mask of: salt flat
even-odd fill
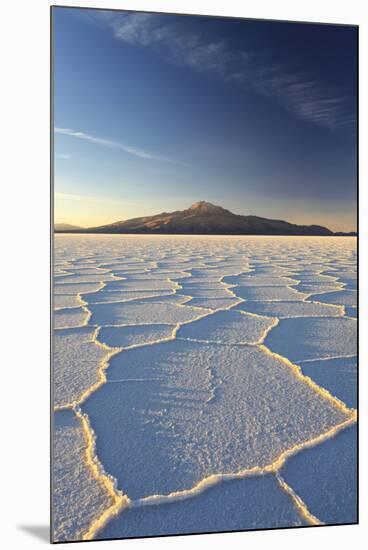
[[[53,519],[54,532],[56,540],[76,540],[81,539],[95,517],[101,515],[112,503],[111,497],[100,482],[94,475],[86,461],[86,453],[88,442],[80,421],[71,410],[55,412],[54,421],[53,452],[53,503],[57,511]]]
[[[343,237],[262,237],[57,235],[55,239],[54,334],[54,373],[53,388],[55,412],[54,457],[54,528],[57,541],[173,533],[262,528],[323,523],[348,523],[356,520],[356,438],[352,426],[356,419],[356,239]]]

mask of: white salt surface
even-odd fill
[[[89,312],[79,306],[78,308],[67,308],[59,309],[54,312],[54,328],[64,328],[77,327],[85,325],[87,320],[89,316]]]
[[[136,280],[132,279],[112,281],[108,282],[104,288],[105,291],[172,291],[177,287],[176,283],[168,280],[156,279],[150,279],[148,274],[144,280],[138,279]]]
[[[295,284],[299,281],[291,278],[280,276],[268,276],[263,274],[259,275],[255,273],[251,273],[249,274],[241,274],[237,276],[229,276],[224,278],[224,282],[229,283],[232,285],[247,286],[283,286]]]
[[[94,283],[102,281],[102,282],[107,281],[111,281],[112,277],[111,273],[106,273],[105,271],[93,270],[94,272],[93,274],[89,273],[87,274],[83,272],[75,272],[65,276],[61,276],[57,278],[58,285],[64,283],[68,284],[89,283]]]
[[[211,298],[212,297],[202,298],[197,297],[195,298],[191,298],[186,302],[188,306],[203,307],[208,308],[214,310],[228,309],[233,307],[242,302],[241,300],[233,297],[229,297],[217,298],[219,297]]]
[[[183,500],[157,506],[144,506],[126,510],[108,524],[101,532],[98,538],[137,537],[144,533],[149,536],[155,535],[218,532],[232,530],[271,528],[306,525],[305,520],[299,516],[290,499],[279,486],[274,476],[270,475],[230,481],[210,488],[193,499]]]
[[[107,374],[108,382],[88,398],[82,408],[89,416],[97,434],[97,453],[107,469],[134,500],[151,495],[191,489],[204,478],[216,474],[222,474],[270,465],[287,449],[327,431],[333,426],[346,420],[347,415],[297,377],[292,370],[279,360],[265,353],[256,346],[232,346],[178,340],[125,351],[111,358]]]
[[[253,344],[262,340],[266,333],[274,324],[273,320],[263,317],[254,316],[235,311],[221,311],[202,319],[183,326],[177,333],[177,337],[230,344],[243,343]]]
[[[342,316],[343,312],[342,308],[338,306],[306,301],[252,301],[247,301],[240,304],[234,309],[237,310],[256,314],[271,317],[283,318],[294,317],[329,317]]]
[[[319,300],[319,301],[331,304],[338,304],[350,306],[357,306],[357,292],[354,290],[342,290],[338,291],[321,294],[317,294],[313,296],[313,300]]]
[[[54,406],[70,408],[59,412],[54,436],[55,492],[55,537],[61,541],[80,539],[88,533],[101,538],[300,525],[317,521],[346,523],[355,520],[356,482],[353,462],[356,455],[352,427],[339,432],[347,423],[353,423],[356,403],[356,312],[354,305],[356,282],[356,240],[352,238],[311,238],[261,237],[56,235],[55,242],[55,274],[54,299],[56,328],[54,336]],[[78,402],[96,436],[95,458],[109,475],[114,476],[118,487],[131,499],[128,509],[110,511],[111,497],[86,459],[88,435],[71,407]],[[290,489],[280,485],[279,471]],[[337,466],[332,468],[336,455],[343,457]],[[289,362],[299,363],[300,371]],[[319,443],[309,449],[310,442]]]
[[[173,334],[176,325],[155,324],[153,325],[139,325],[116,327],[102,327],[99,332],[98,337],[99,341],[111,347],[127,347],[135,345],[142,345],[152,343],[170,338]]]
[[[357,431],[355,426],[338,433],[336,437],[291,458],[281,473],[286,482],[291,485],[296,492],[321,521],[328,524],[353,523],[357,522]]]
[[[267,336],[265,343],[271,350],[290,359],[293,362],[330,357],[356,355],[357,349],[357,324],[355,320],[347,317],[339,318],[303,318],[283,319]]]
[[[81,306],[81,302],[77,295],[68,295],[56,294],[53,298],[53,304],[55,309],[66,308],[75,307],[79,307]]]
[[[83,327],[71,329],[63,329],[55,331],[53,338],[53,376],[54,406],[61,407],[73,403],[79,400],[83,393],[96,383],[99,378],[98,370],[100,363],[107,355],[107,351],[95,343],[94,339],[95,329],[91,327]]]
[[[90,325],[134,325],[144,323],[163,323],[172,324],[188,322],[201,317],[209,313],[208,309],[190,307],[186,305],[155,302],[150,302],[149,306],[143,301],[137,300],[133,302],[102,304],[92,304],[88,307],[92,313],[90,321]]]
[[[281,301],[291,301],[302,300],[307,297],[307,294],[299,293],[296,289],[285,286],[262,286],[258,285],[250,286],[243,286],[239,285],[232,291],[245,300],[258,300]]]
[[[52,511],[55,542],[80,540],[94,518],[102,514],[104,510],[112,504],[111,497],[107,495],[105,490],[101,484],[93,475],[89,467],[85,462],[87,443],[86,437],[79,420],[73,411],[57,411],[54,416],[53,445],[53,492]]]
[[[357,318],[358,312],[358,308],[355,306],[344,306],[345,310],[345,314],[350,317],[355,318]]]
[[[331,359],[326,359],[314,361],[308,361],[300,364],[302,371],[305,375],[310,377],[322,387],[326,388],[331,394],[337,397],[350,407],[357,408],[357,357],[338,357]]]
[[[329,282],[330,283],[308,282],[301,282],[295,287],[298,291],[303,293],[315,295],[321,293],[328,293],[336,290],[336,284]]]
[[[66,283],[58,284],[57,279],[54,285],[54,295],[74,295],[91,292],[94,292],[100,289],[103,285],[101,280],[101,283],[95,283],[81,282],[76,284],[70,283]]]
[[[103,289],[98,292],[95,292],[82,295],[84,301],[90,304],[98,303],[115,302],[123,302],[148,298],[152,297],[156,297],[167,296],[167,292],[172,292],[170,291],[149,290],[145,291],[119,291],[107,290]]]

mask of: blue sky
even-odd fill
[[[54,8],[55,221],[88,226],[184,208],[199,200],[207,200],[241,214],[252,214],[300,223],[317,223],[335,230],[356,230],[356,29],[352,27],[302,24],[65,8]]]

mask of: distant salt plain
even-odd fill
[[[55,239],[54,280],[53,398],[54,402],[53,467],[53,535],[55,541],[192,533],[353,522],[357,520],[356,435],[357,338],[356,333],[356,239],[345,237],[264,237],[56,235]]]

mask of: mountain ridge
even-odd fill
[[[76,230],[82,230],[84,229],[80,226],[74,225],[75,224],[61,223],[55,223],[54,226],[55,231],[61,232],[65,231]]]
[[[55,226],[55,232],[82,233],[129,234],[183,234],[192,235],[197,234],[208,235],[289,235],[312,236],[316,235],[327,236],[332,236],[336,234],[325,227],[317,225],[298,225],[282,220],[272,219],[251,215],[243,215],[235,214],[224,208],[205,201],[197,201],[187,209],[170,212],[163,212],[156,215],[139,217],[95,227],[65,230],[58,230]],[[347,233],[339,232],[335,235],[352,235],[355,233]]]

